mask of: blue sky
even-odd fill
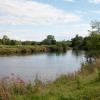
[[[96,20],[100,21],[100,0],[0,0],[0,38],[1,36],[1,39],[4,34],[8,35],[11,39],[26,40],[31,40],[40,41],[44,39],[48,34],[51,34],[55,36],[57,40],[66,40],[70,39],[76,35],[77,34],[82,35],[80,36],[85,36],[89,34],[88,31],[90,28],[90,24],[92,20]]]

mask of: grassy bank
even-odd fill
[[[6,45],[1,45],[0,48],[0,55],[7,55],[20,54],[30,54],[40,52],[56,52],[54,51],[61,52],[65,52],[68,48],[68,47],[56,45],[33,45],[35,46],[27,45],[18,45],[14,46]]]
[[[63,75],[56,79],[55,81],[51,82],[44,83],[37,79],[35,81],[35,85],[31,83],[26,83],[22,80],[20,78],[14,79],[15,78],[11,79],[9,77],[4,79],[0,82],[0,100],[100,100],[100,59],[96,60],[96,63],[92,64],[86,64],[82,65],[81,70],[75,73],[76,74],[67,75]]]

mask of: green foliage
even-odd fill
[[[92,31],[91,29],[90,34],[86,42],[86,48],[87,46],[89,56],[96,57],[100,55],[100,22],[95,21],[94,20],[91,24]]]
[[[93,32],[90,34],[88,41],[87,39],[87,44],[86,44],[88,51],[88,56],[94,56],[92,57],[96,56],[96,57],[100,55],[100,34]]]
[[[54,36],[52,35],[48,35],[47,38],[42,41],[42,44],[48,45],[52,45],[56,44],[56,41]]]
[[[87,39],[87,44],[88,50],[92,50],[90,49],[94,50],[98,50],[99,49],[100,51],[100,34],[98,34],[94,32],[92,32],[91,35],[90,34],[88,41]]]
[[[9,40],[8,36],[4,35],[2,39],[2,44],[7,45],[11,44],[10,43],[10,38]]]
[[[56,44],[59,48],[60,50],[65,51],[68,49],[68,46],[66,41],[60,41],[62,42],[57,42]]]
[[[94,21],[91,23],[91,26],[92,30],[90,31],[90,35],[86,37],[83,38],[83,37],[77,35],[70,41],[72,42],[71,46],[73,49],[77,49],[80,50],[80,49],[88,51],[87,54],[88,57],[95,57],[100,56],[100,22]]]
[[[9,39],[7,35],[4,35],[2,39],[5,40],[9,40]]]
[[[75,49],[82,49],[83,41],[83,37],[76,35],[75,38],[72,39],[72,42],[71,47],[73,47]]]

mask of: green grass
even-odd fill
[[[74,74],[68,75],[62,75],[54,81],[52,82],[50,81],[46,83],[44,83],[37,79],[35,81],[35,85],[34,85],[31,83],[24,83],[21,79],[15,80],[5,79],[7,80],[2,80],[0,84],[0,100],[100,100],[100,59],[95,61],[97,62],[94,64],[86,64],[82,65],[82,66],[81,70]]]

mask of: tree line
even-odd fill
[[[5,34],[1,40],[0,38],[0,45],[52,45],[61,44],[62,43],[63,44],[67,42],[65,41],[56,41],[55,37],[52,35],[48,35],[44,40],[40,42],[34,41],[24,41],[12,40],[6,35]]]
[[[22,41],[12,40],[7,37],[9,36],[4,35],[2,39],[0,39],[0,45],[1,43],[0,48],[0,54],[4,55],[5,54],[9,55],[12,54],[28,54],[40,52],[66,52],[66,51],[68,48],[67,42],[65,41],[56,41],[55,37],[52,35],[48,35],[44,40],[40,42],[32,41]]]
[[[2,39],[0,39],[0,45],[9,45],[13,46],[20,45],[48,45],[50,47],[54,47],[51,49],[55,49],[56,47],[60,49],[66,50],[67,47],[70,47],[74,49],[75,50],[84,50],[89,51],[90,54],[93,54],[91,53],[98,55],[99,52],[100,54],[100,22],[96,21],[93,21],[91,24],[91,30],[89,30],[89,36],[84,37],[77,35],[75,37],[68,41],[57,41],[53,35],[48,35],[44,40],[40,42],[32,41],[21,41],[13,40],[9,39],[9,37],[5,35],[4,35]]]

